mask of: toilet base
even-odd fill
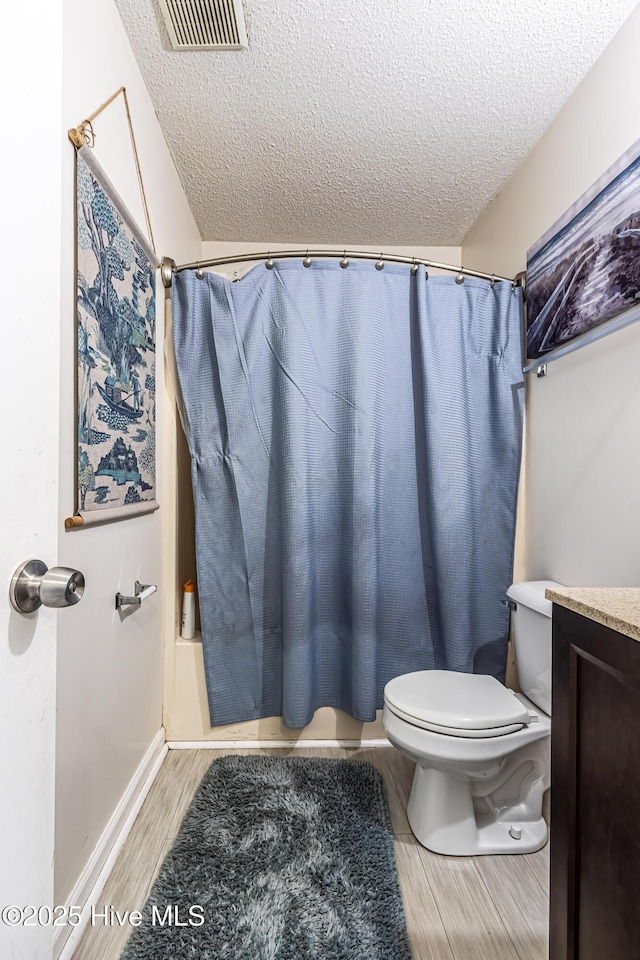
[[[520,803],[511,808],[505,807],[492,812],[480,798],[473,798],[471,781],[458,779],[443,771],[417,764],[407,811],[408,820],[415,837],[424,847],[438,854],[454,856],[530,853],[540,849],[545,845],[548,836],[547,825],[541,815],[541,791],[535,790],[536,798],[531,806]],[[509,831],[514,827],[520,827],[520,839],[515,838]]]

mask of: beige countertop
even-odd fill
[[[576,612],[634,639],[640,641],[640,588],[620,588],[564,587],[559,589],[547,589],[545,595],[548,600]]]

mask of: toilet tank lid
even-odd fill
[[[536,581],[529,581],[512,584],[507,591],[507,597],[517,603],[548,617],[552,616],[552,602],[545,598],[545,589],[562,588],[563,585],[551,580],[540,580]]]

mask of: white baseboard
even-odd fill
[[[390,742],[385,738],[378,739],[349,740],[337,739],[314,739],[280,740],[259,739],[245,741],[229,740],[167,741],[167,749],[174,750],[213,749],[217,750],[224,749],[278,748],[297,749],[322,747],[339,748],[373,748],[390,746]]]
[[[89,918],[91,906],[98,906],[98,900],[118,856],[167,753],[164,728],[161,728],[154,738],[90,857],[69,897],[67,905],[82,908],[81,924],[56,928],[53,947],[53,960],[70,960]]]

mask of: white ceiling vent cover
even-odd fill
[[[248,44],[242,4],[242,0],[159,0],[160,7],[168,32],[172,47],[177,50],[191,51],[196,50],[225,50],[246,48]]]

